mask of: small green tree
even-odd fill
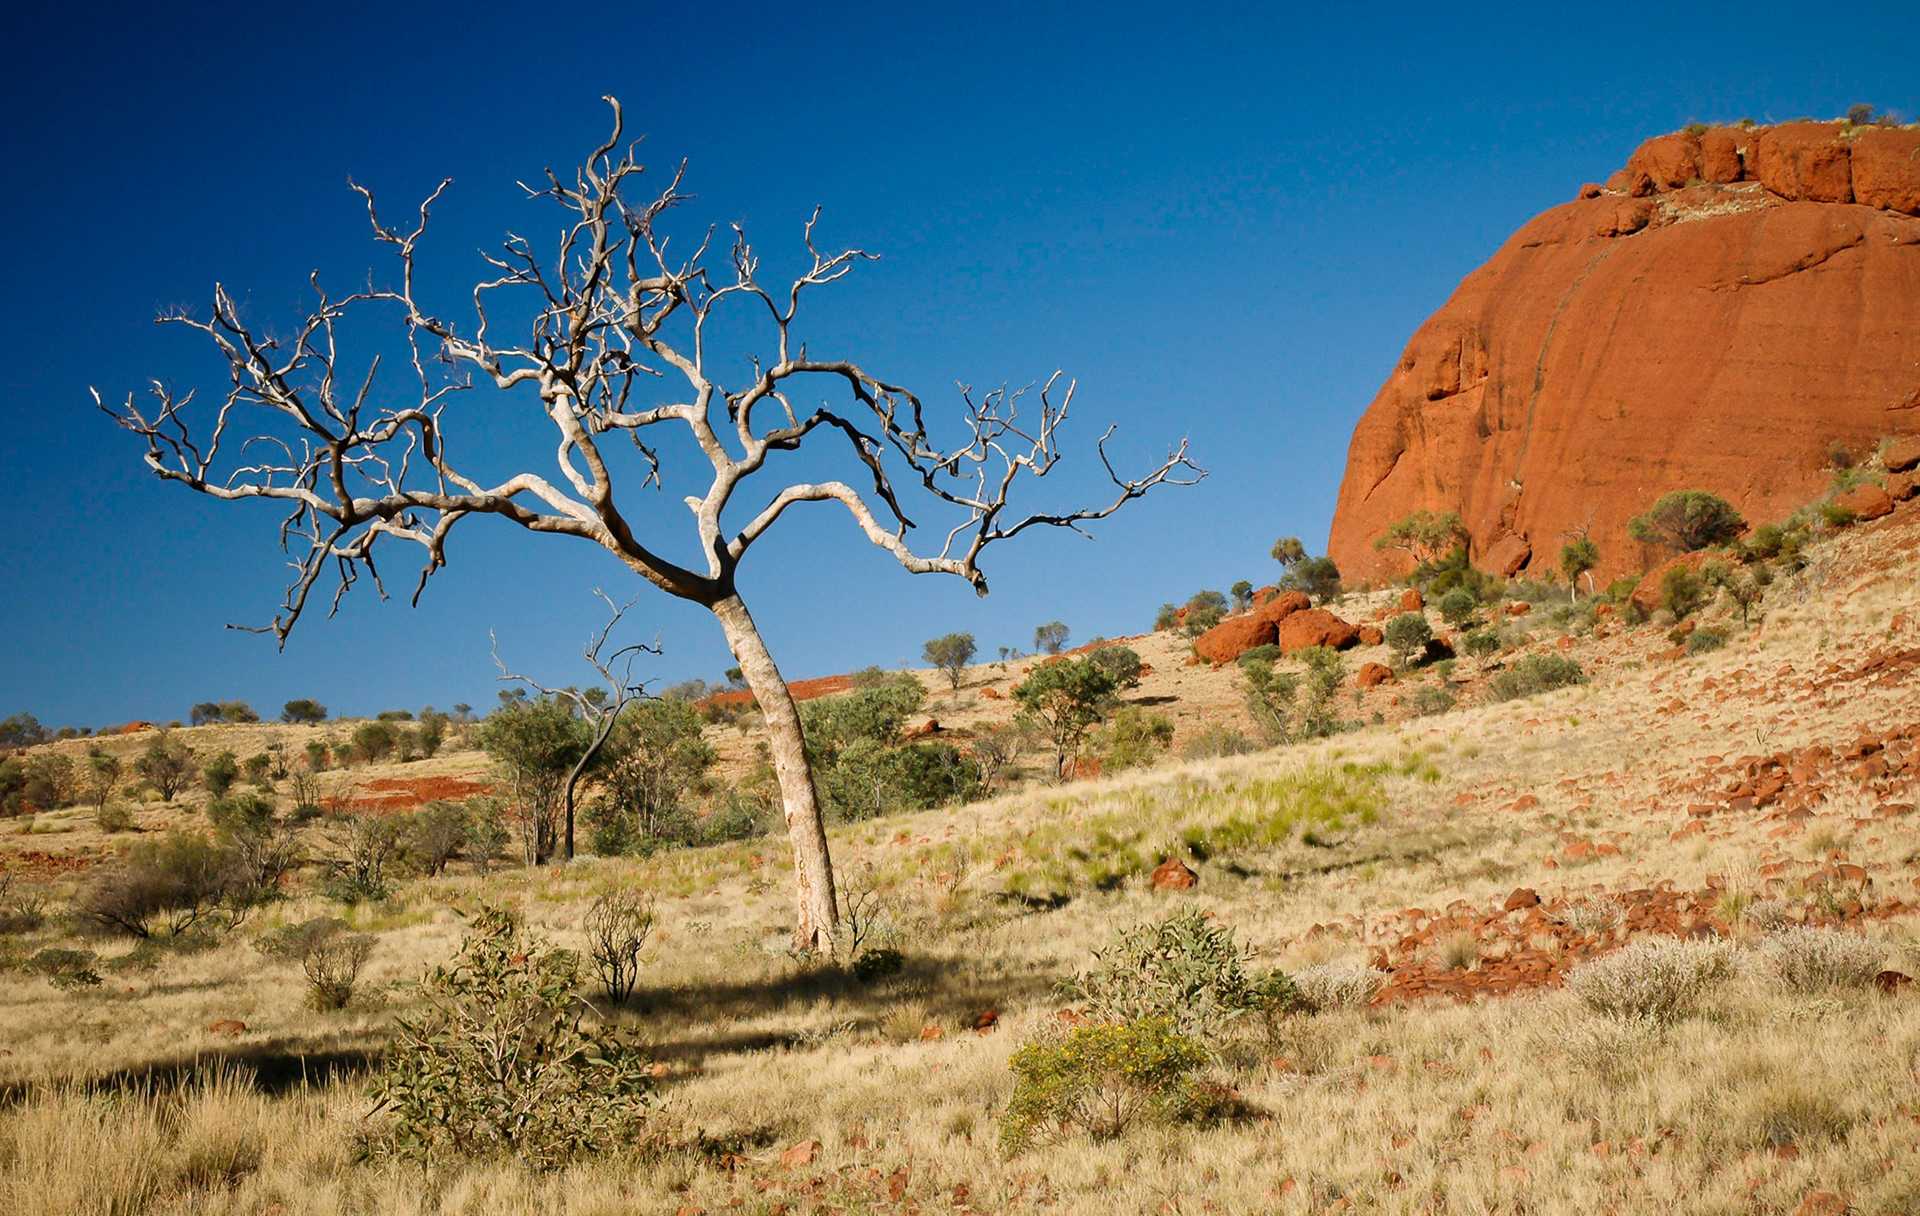
[[[1042,624],[1035,629],[1034,642],[1036,649],[1047,655],[1058,655],[1063,650],[1070,635],[1068,626],[1063,622],[1056,620]]]
[[[230,751],[221,751],[205,761],[202,767],[202,781],[206,789],[216,798],[226,795],[239,777],[240,771],[235,755]]]
[[[1409,664],[1416,654],[1421,653],[1433,637],[1432,628],[1423,613],[1407,612],[1397,615],[1388,621],[1383,631],[1384,639],[1394,655],[1398,664],[1403,667]]]
[[[1635,539],[1681,552],[1692,552],[1732,542],[1746,529],[1746,522],[1726,500],[1704,490],[1673,491],[1661,497],[1648,511],[1629,522],[1629,532]]]
[[[977,647],[972,633],[955,632],[932,639],[923,644],[923,657],[927,663],[945,675],[952,689],[957,690],[964,680],[966,667],[973,661]]]
[[[194,754],[187,745],[173,738],[166,731],[160,731],[150,740],[134,764],[137,775],[152,786],[159,793],[164,801],[170,803],[190,779],[194,768]]]
[[[596,810],[595,850],[604,854],[626,851],[636,845],[644,849],[686,837],[691,828],[690,798],[701,788],[718,755],[704,739],[698,711],[688,702],[675,699],[642,701],[631,704],[622,713],[614,735],[606,747],[601,776],[604,804]]]
[[[1282,591],[1297,590],[1307,594],[1315,603],[1324,603],[1339,596],[1342,589],[1342,575],[1331,557],[1319,556],[1305,558],[1297,562],[1282,576],[1277,585]]]
[[[1390,525],[1374,542],[1374,549],[1381,551],[1403,551],[1418,565],[1434,561],[1465,541],[1467,532],[1457,512],[1440,512],[1423,509],[1413,512]]]
[[[1738,608],[1743,626],[1749,623],[1752,608],[1759,603],[1772,581],[1772,573],[1765,564],[1755,564],[1743,574],[1724,562],[1710,562],[1703,568],[1703,576],[1708,584],[1722,591]]]
[[[1180,609],[1178,605],[1169,602],[1162,604],[1156,613],[1153,625],[1154,632],[1172,630],[1180,623]]]
[[[122,774],[122,764],[117,758],[95,745],[87,752],[84,785],[86,797],[97,813],[104,810],[118,784]]]
[[[1290,569],[1305,559],[1308,555],[1299,537],[1287,536],[1276,540],[1271,550],[1271,557],[1282,566]]]
[[[1300,682],[1296,674],[1279,670],[1275,664],[1277,648],[1265,647],[1243,654],[1238,662],[1247,709],[1261,733],[1272,743],[1282,743],[1292,739],[1294,724],[1293,720]]]
[[[1109,714],[1117,688],[1114,676],[1086,658],[1041,663],[1011,692],[1024,713],[1053,744],[1055,778],[1065,778],[1069,759],[1076,754],[1089,731]]]
[[[1235,612],[1246,612],[1251,606],[1255,588],[1249,580],[1241,579],[1233,583],[1229,592],[1232,598]]]
[[[545,863],[559,844],[558,832],[566,788],[574,767],[593,740],[590,726],[557,699],[545,696],[501,706],[480,727],[479,742],[504,777],[509,793],[505,809],[521,840],[523,861],[530,866]]]
[[[390,719],[377,719],[360,723],[354,730],[351,737],[351,744],[354,755],[364,763],[376,763],[390,756],[398,745],[398,730]]]
[[[286,702],[283,707],[281,718],[284,723],[293,724],[313,724],[325,721],[327,717],[327,711],[324,705],[310,698],[301,698]]]
[[[435,756],[445,742],[448,724],[447,715],[429,707],[421,712],[415,733],[415,741],[422,755],[428,758]]]
[[[1182,628],[1187,637],[1196,637],[1217,625],[1226,615],[1228,604],[1226,597],[1216,590],[1204,589],[1195,594],[1186,602]]]
[[[1089,662],[1112,677],[1116,691],[1126,691],[1139,685],[1144,665],[1138,653],[1131,648],[1123,645],[1114,644],[1102,646],[1090,652],[1086,657]]]
[[[1562,547],[1559,562],[1559,568],[1569,587],[1570,600],[1577,599],[1577,586],[1579,578],[1584,575],[1589,578],[1589,595],[1593,592],[1591,572],[1598,564],[1599,552],[1596,543],[1584,535],[1570,540]]]

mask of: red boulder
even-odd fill
[[[1377,662],[1368,662],[1359,668],[1355,677],[1355,683],[1360,687],[1376,687],[1393,681],[1394,677],[1392,670],[1385,665]]]
[[[1153,870],[1150,877],[1151,886],[1157,890],[1187,890],[1197,885],[1198,874],[1177,858],[1170,857]]]
[[[1855,201],[1863,205],[1920,216],[1920,130],[1892,128],[1873,128],[1854,137],[1851,150],[1852,190]]]
[[[1892,513],[1893,501],[1887,491],[1868,482],[1834,499],[1834,505],[1847,511],[1858,521],[1878,519]]]
[[[1272,644],[1277,640],[1278,630],[1274,621],[1255,615],[1243,615],[1227,619],[1201,635],[1193,642],[1193,650],[1199,657],[1217,665],[1232,662],[1248,651],[1260,646]]]
[[[1336,649],[1344,649],[1358,642],[1359,632],[1356,627],[1324,609],[1313,608],[1288,615],[1279,625],[1278,643],[1283,653],[1290,654],[1313,646],[1326,646]]]
[[[1798,122],[1768,128],[1757,134],[1756,176],[1769,191],[1786,199],[1836,203],[1853,202],[1852,171],[1849,145],[1840,138],[1840,126],[1828,123]]]
[[[1631,155],[1627,163],[1627,173],[1636,181],[1644,177],[1649,180],[1655,190],[1677,189],[1700,177],[1701,139],[1691,132],[1681,131],[1648,139]]]

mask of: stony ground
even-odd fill
[[[1410,718],[1410,681],[1354,693],[1352,716],[1381,723],[1319,743],[1022,791],[970,806],[837,829],[834,850],[849,887],[873,893],[908,964],[898,976],[864,986],[785,955],[788,869],[776,840],[537,872],[454,873],[347,916],[379,937],[364,1001],[343,1014],[310,1013],[291,968],[262,960],[253,935],[329,907],[307,889],[225,941],[113,966],[99,991],[68,995],[20,973],[0,974],[0,1210],[40,1212],[1239,1212],[1243,1211],[1888,1213],[1920,1211],[1920,997],[1898,980],[1816,995],[1783,989],[1749,966],[1698,1015],[1667,1029],[1617,1024],[1582,1010],[1560,986],[1569,970],[1632,939],[1674,934],[1731,941],[1749,955],[1771,926],[1834,925],[1876,943],[1889,973],[1920,973],[1920,578],[1920,508],[1825,541],[1808,570],[1773,587],[1759,623],[1716,652],[1688,658],[1655,625],[1533,643],[1580,659],[1588,685],[1502,705],[1479,703],[1485,665],[1462,659],[1462,708]],[[611,1015],[644,1031],[663,1066],[665,1149],[533,1177],[507,1164],[420,1170],[355,1163],[354,1136],[367,1110],[358,1073],[414,998],[407,982],[451,952],[478,898],[515,900],[542,932],[572,943],[597,892],[636,884],[657,895],[661,920],[639,994]],[[1293,1020],[1230,1045],[1215,1067],[1243,1114],[1219,1126],[1156,1129],[1006,1158],[995,1145],[1013,1048],[1068,1007],[1054,988],[1118,927],[1189,905],[1234,928],[1268,966],[1356,961],[1386,972],[1370,1006]],[[1157,891],[1146,872],[1182,842],[1311,787],[1355,812],[1310,816],[1286,838],[1189,862],[1193,887]],[[1183,734],[1240,712],[1232,673],[1185,664],[1180,641],[1163,635],[1134,641],[1154,671],[1136,694],[1179,720]],[[114,843],[72,811],[0,837],[6,867],[60,896]],[[475,752],[456,750],[430,761],[348,774],[339,797],[400,802],[486,776]],[[930,712],[955,733],[1002,714],[1016,671],[983,668]],[[118,1101],[73,1086],[179,1069],[210,1077],[223,1061],[243,1070],[170,1096]],[[143,830],[198,813],[146,804]],[[1385,613],[1385,599],[1345,606],[1356,621]],[[52,920],[25,947],[71,937]]]

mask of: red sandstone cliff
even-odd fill
[[[1698,487],[1725,495],[1756,523],[1781,516],[1823,491],[1835,442],[1863,455],[1882,436],[1920,431],[1920,130],[1796,122],[1766,129],[1718,128],[1651,139],[1605,187],[1591,186],[1522,227],[1416,334],[1354,432],[1328,549],[1351,583],[1402,573],[1401,559],[1374,551],[1372,541],[1392,522],[1418,508],[1458,511],[1470,532],[1475,564],[1503,573],[1551,571],[1567,533],[1586,526],[1601,549],[1601,578],[1642,570],[1651,554],[1627,536],[1626,521],[1667,490]]]

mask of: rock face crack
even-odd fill
[[[1795,275],[1819,268],[1841,253],[1862,246],[1865,242],[1865,232],[1855,232],[1851,238],[1831,248],[1810,253],[1794,262],[1784,270],[1757,278],[1744,276],[1737,282],[1718,285],[1714,290],[1726,290],[1756,286],[1777,282]]]

